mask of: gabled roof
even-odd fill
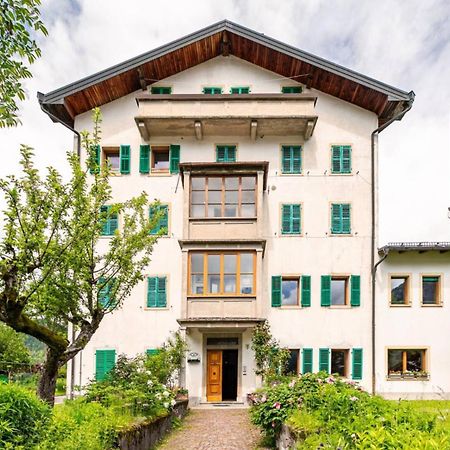
[[[141,89],[151,84],[221,55],[225,56],[232,55],[276,73],[303,83],[310,87],[352,103],[377,114],[381,125],[407,108],[414,99],[414,93],[401,90],[291,46],[227,20],[224,20],[191,34],[75,82],[45,94],[37,93],[42,108],[54,120],[58,120],[69,126],[73,126],[75,116]]]

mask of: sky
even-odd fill
[[[20,143],[35,148],[37,167],[42,168],[52,165],[67,175],[66,152],[73,148],[73,134],[60,124],[55,124],[40,110],[36,96],[38,91],[45,93],[152,49],[223,19],[228,19],[259,32],[404,90],[416,92],[414,107],[401,122],[396,122],[380,134],[379,166],[380,244],[402,241],[450,241],[450,111],[450,4],[448,0],[407,1],[377,0],[225,0],[218,1],[141,0],[43,0],[42,17],[50,36],[37,39],[43,55],[31,68],[33,78],[24,82],[28,98],[20,104],[21,126],[13,129],[0,129],[0,178],[17,172]]]

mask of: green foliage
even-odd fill
[[[280,347],[279,343],[272,336],[269,323],[266,321],[260,323],[254,328],[252,338],[252,346],[255,356],[256,368],[257,366],[256,374],[262,376],[264,380],[267,380],[281,375],[285,370],[289,357],[289,350],[285,348]]]
[[[107,448],[112,448],[117,439],[119,431],[129,426],[134,421],[133,417],[125,412],[119,412],[98,403],[87,403],[81,398],[73,401],[68,401],[63,405],[54,409],[53,418],[45,437],[36,448],[36,450],[77,450],[81,449],[86,450],[103,450]]]
[[[47,35],[47,31],[40,18],[39,6],[41,0],[29,0],[25,1],[15,0],[2,0],[0,10],[0,81],[0,127],[16,126],[20,121],[17,116],[18,108],[15,101],[25,99],[25,93],[21,80],[33,77],[24,61],[24,58],[30,65],[42,54],[33,37],[33,31]]]
[[[0,385],[0,448],[7,449],[31,449],[42,437],[50,419],[51,411],[49,407],[26,389],[12,384],[7,385]]]
[[[159,236],[149,234],[159,219],[157,215],[150,221],[148,216],[149,204],[145,193],[121,203],[112,204],[111,211],[120,214],[122,225],[108,241],[99,245],[105,218],[101,211],[102,205],[111,204],[110,169],[106,166],[100,169],[91,157],[83,169],[76,154],[68,152],[68,159],[71,169],[71,179],[66,183],[55,169],[49,167],[47,176],[42,177],[34,165],[32,150],[24,145],[21,149],[23,175],[19,177],[12,176],[0,181],[0,191],[4,195],[6,204],[2,237],[0,241],[0,319],[16,330],[35,337],[48,346],[47,361],[50,357],[53,363],[45,365],[54,373],[44,373],[39,390],[41,397],[51,402],[55,371],[84,348],[98,328],[105,315],[120,307],[135,285],[144,278],[144,272],[149,263],[153,246]],[[92,137],[87,131],[83,133],[83,148],[87,153],[100,142],[100,111],[96,108],[93,113],[94,125]],[[75,342],[68,343],[66,329],[69,322],[77,331]],[[103,305],[101,293],[105,286],[110,286],[108,303]]]
[[[29,369],[30,359],[30,354],[24,343],[24,336],[18,333],[8,326],[4,324],[0,323],[0,372],[6,372],[9,374],[21,371],[25,371]]]
[[[269,436],[275,437],[280,430],[282,424],[286,423],[297,432],[299,449],[335,448],[350,449],[432,449],[450,448],[450,431],[439,426],[436,415],[416,411],[406,402],[391,402],[362,391],[354,382],[319,373],[320,374],[306,374],[297,378],[286,379],[273,383],[254,395],[254,405],[251,411],[253,421],[262,427]]]

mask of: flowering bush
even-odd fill
[[[364,392],[355,382],[321,373],[302,375],[298,377],[274,382],[252,396],[253,404],[251,413],[254,423],[262,427],[270,438],[274,438],[279,432],[283,423],[288,423],[297,433],[299,441],[297,448],[312,449],[323,448],[338,449],[415,449],[450,448],[450,436],[448,432],[436,426],[436,417],[430,414],[425,414],[414,411],[406,402],[391,402]]]

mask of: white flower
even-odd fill
[[[152,380],[148,380],[147,383],[148,386],[152,386],[153,385],[153,381]]]
[[[171,401],[171,406],[175,406],[176,402],[173,398]]]
[[[149,370],[147,370],[146,373],[147,375],[151,375],[151,371]]]
[[[166,407],[166,410],[169,406],[169,403],[165,402],[163,405],[165,409]]]
[[[348,399],[353,402],[355,401],[358,401],[358,397],[354,396],[353,396]]]
[[[163,397],[169,397],[170,395],[171,394],[167,391],[164,391],[163,395],[165,396]]]
[[[159,400],[161,400],[162,397],[160,393],[158,393],[154,396]]]

